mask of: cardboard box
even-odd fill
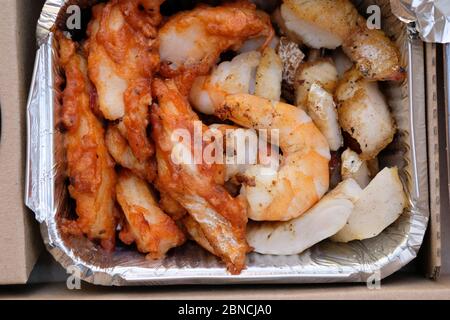
[[[35,49],[35,24],[44,0],[35,1],[23,0],[3,0],[0,15],[0,99],[2,118],[0,145],[0,218],[0,285],[0,298],[28,298],[37,299],[60,298],[100,299],[115,298],[180,299],[187,298],[206,299],[210,298],[285,299],[324,299],[331,298],[350,299],[411,298],[450,299],[450,211],[449,207],[447,151],[445,145],[445,108],[442,82],[443,46],[425,45],[426,64],[428,148],[429,157],[430,223],[425,241],[418,257],[401,271],[382,281],[380,289],[369,290],[365,284],[342,284],[247,286],[187,286],[165,287],[98,287],[83,283],[80,290],[68,290],[65,281],[67,277],[64,270],[45,252],[34,269],[29,284],[22,286],[12,286],[7,284],[25,283],[32,268],[41,251],[41,242],[32,213],[25,209],[23,203],[23,192],[25,149],[25,109],[29,81],[33,65]]]
[[[0,76],[1,135],[0,146],[0,247],[1,251],[0,258],[0,284],[25,283],[42,247],[36,222],[24,205],[24,172],[26,135],[25,108],[29,84],[34,61],[35,45],[35,24],[43,1],[24,1],[6,0],[1,3],[2,8],[0,12],[0,65],[1,69]]]

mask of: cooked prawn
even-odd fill
[[[205,163],[193,164],[173,161],[173,150],[179,143],[171,137],[175,131],[182,129],[187,130],[192,136],[195,122],[199,118],[192,110],[185,97],[179,91],[174,80],[163,81],[156,78],[153,84],[153,91],[158,100],[158,105],[154,106],[151,115],[153,130],[153,136],[156,143],[156,153],[158,168],[158,187],[183,206],[200,226],[204,234],[214,251],[226,264],[231,273],[238,273],[244,268],[246,253],[249,249],[245,239],[245,229],[247,221],[246,208],[238,199],[232,198],[221,184],[224,180],[220,173],[223,169],[222,165]],[[193,145],[185,146],[188,152],[193,153]]]
[[[263,51],[265,47],[266,48],[271,48],[275,50],[278,47],[280,39],[275,35],[274,35],[271,41],[267,44],[267,37],[263,36],[258,37],[254,38],[250,38],[244,42],[241,46],[237,51],[239,54],[242,53],[253,51]]]
[[[221,105],[228,94],[245,93],[254,94],[256,83],[256,71],[261,60],[261,56],[260,52],[254,51],[250,51],[234,57],[232,61],[225,61],[221,63],[212,71],[210,75],[197,77],[192,86],[189,97],[192,106],[202,113],[209,114],[214,114],[215,108]]]
[[[87,61],[77,50],[75,43],[58,33],[60,52],[60,62],[65,72],[66,80],[66,85],[63,95],[62,119],[67,131],[65,135],[68,175],[70,179],[69,191],[70,195],[76,201],[76,212],[78,217],[76,221],[65,220],[63,224],[63,231],[73,234],[84,234],[91,240],[99,240],[103,248],[113,251],[115,244],[115,230],[116,224],[114,203],[115,199],[115,190],[116,174],[114,170],[114,163],[108,153],[104,140],[104,131],[101,123],[93,113],[90,107],[90,97],[92,90],[87,74]]]
[[[164,1],[160,0],[113,0],[105,4],[99,4],[93,8],[93,18],[88,27],[88,39],[87,43],[89,76],[97,89],[100,109],[106,119],[111,120],[122,119],[126,130],[126,137],[133,152],[139,161],[146,161],[154,152],[154,147],[147,137],[148,111],[151,101],[151,80],[153,73],[159,65],[159,57],[156,40],[157,32],[156,27],[160,24],[162,18],[159,12],[159,5]],[[139,10],[140,6],[147,10]]]
[[[224,61],[214,68],[210,75],[196,77],[189,94],[191,104],[199,111],[206,114],[214,114],[214,109],[222,104],[226,96],[230,94],[244,93],[255,94],[259,96],[274,100],[279,100],[281,93],[282,69],[281,59],[272,48],[268,47],[261,52],[255,51],[251,51],[240,54],[233,58],[232,61]]]
[[[248,94],[227,95],[224,103],[216,110],[216,114],[222,119],[228,119],[244,127],[258,129],[279,130],[279,146],[283,154],[281,165],[278,171],[270,173],[260,174],[261,166],[254,165],[244,173],[252,183],[243,186],[241,196],[246,199],[249,207],[248,217],[253,220],[285,221],[299,216],[313,205],[325,194],[329,186],[329,178],[328,165],[330,158],[330,149],[325,138],[304,111],[286,103],[272,101]]]
[[[255,95],[268,99],[272,100],[279,101],[281,97],[281,87],[283,68],[283,63],[280,57],[273,48],[267,47],[262,53],[261,61],[257,69],[256,76],[255,91]]]
[[[224,160],[225,164],[224,183],[229,181],[235,184],[248,183],[245,173],[250,167],[256,164],[263,166],[269,170],[277,170],[279,165],[279,151],[276,146],[272,145],[262,137],[258,137],[257,132],[253,129],[248,129],[226,124],[213,124],[208,127],[212,130],[219,130],[223,137],[225,158]],[[242,157],[237,156],[239,152],[244,152]],[[262,148],[264,142],[267,146]]]
[[[139,251],[143,253],[147,253],[149,258],[154,259],[162,258],[168,250],[184,243],[185,237],[183,233],[177,226],[174,221],[159,208],[157,203],[146,182],[127,170],[122,170],[118,177],[117,188],[117,199],[125,215],[125,222],[124,227],[119,234],[120,239],[127,244],[135,242]]]
[[[256,10],[256,6],[248,1],[243,0],[212,7],[201,5],[192,10],[179,13],[169,18],[159,31],[159,39],[160,45],[159,49],[161,60],[161,74],[165,77],[186,76],[191,80],[200,75],[205,75],[217,61],[221,53],[229,49],[237,50],[248,38],[266,36],[265,46],[269,44],[274,34],[269,16],[262,11]],[[183,87],[178,88],[184,92]]]
[[[219,130],[222,136],[224,155],[224,162],[223,183],[229,182],[238,187],[245,179],[244,172],[252,165],[257,164],[263,164],[270,168],[278,166],[279,162],[278,151],[274,146],[268,145],[267,148],[258,148],[258,137],[255,130],[251,129],[247,129],[236,126],[224,124],[213,124],[209,126],[209,130]],[[163,191],[160,194],[160,207],[176,221],[181,220],[195,241],[202,233],[197,230],[189,230],[192,229],[199,229],[194,225],[194,221],[186,215],[187,211],[175,200]],[[239,148],[246,150],[239,150],[245,153],[243,158],[238,160],[236,156]],[[215,180],[222,184],[222,174]],[[155,188],[159,189],[157,183]],[[203,246],[200,242],[198,243]],[[204,242],[204,240],[199,241]]]

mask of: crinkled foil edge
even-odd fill
[[[450,1],[444,0],[390,0],[392,11],[401,21],[408,23],[414,23],[417,30],[422,40],[427,42],[446,43],[450,43]]]
[[[38,46],[43,45],[46,41],[56,23],[59,14],[61,10],[66,4],[69,1],[65,0],[47,0],[44,5],[40,16],[37,24],[36,35]]]
[[[58,160],[63,152],[61,134],[57,128],[57,110],[60,106],[60,92],[56,85],[58,81],[57,52],[51,31],[59,11],[68,2],[64,0],[48,0],[38,23],[38,40],[39,44],[27,109],[28,134],[25,203],[34,213],[41,226],[42,235],[47,248],[58,262],[66,268],[77,268],[82,280],[101,285],[160,285],[193,284],[272,283],[302,283],[363,282],[374,277],[384,278],[395,272],[415,258],[423,240],[429,216],[428,199],[427,157],[425,118],[423,45],[413,32],[403,35],[401,47],[408,62],[408,79],[401,89],[401,104],[407,107],[407,111],[398,116],[398,125],[406,129],[402,139],[406,141],[405,152],[407,158],[402,178],[409,197],[410,210],[402,215],[397,222],[378,237],[349,244],[335,244],[327,241],[313,247],[300,255],[278,257],[253,253],[247,259],[248,268],[239,275],[229,275],[217,260],[194,245],[186,245],[161,262],[148,262],[135,252],[119,251],[110,256],[86,241],[79,243],[75,241],[64,239],[58,229],[57,215],[67,209],[65,185],[61,173],[65,165]]]

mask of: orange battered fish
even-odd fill
[[[151,115],[151,121],[153,129],[153,136],[156,146],[156,151],[158,170],[157,183],[160,189],[182,205],[199,225],[201,230],[216,254],[225,262],[230,272],[237,275],[245,266],[246,253],[250,250],[245,237],[245,230],[247,222],[246,207],[241,201],[232,197],[223,186],[223,179],[220,172],[224,170],[222,165],[201,163],[203,164],[173,163],[172,153],[176,143],[172,138],[174,131],[180,129],[184,129],[193,134],[194,122],[199,120],[197,115],[193,112],[185,97],[180,93],[173,80],[163,81],[156,78],[153,83],[153,91],[158,101],[158,105],[154,105]],[[191,144],[189,152],[193,152]],[[207,130],[206,125],[203,130]]]
[[[114,170],[114,163],[108,153],[104,140],[104,130],[100,122],[93,113],[90,106],[90,94],[92,90],[87,74],[87,63],[85,58],[78,52],[75,43],[59,34],[60,62],[65,72],[66,80],[66,85],[63,95],[62,119],[67,131],[65,135],[67,154],[68,175],[70,179],[69,191],[71,196],[76,201],[76,212],[78,217],[76,221],[65,221],[62,227],[64,231],[74,234],[85,234],[90,240],[98,240],[106,250],[113,250],[115,245],[115,233],[116,223],[114,202],[115,198],[115,192],[116,174]]]
[[[106,119],[111,120],[122,120],[126,131],[126,137],[134,154],[139,161],[147,161],[154,153],[154,147],[147,134],[148,118],[148,110],[152,100],[151,93],[151,81],[153,74],[159,66],[159,57],[157,41],[157,27],[162,19],[159,8],[163,0],[113,0],[105,4],[99,4],[93,8],[93,17],[88,27],[88,40],[87,44],[89,77],[97,88],[100,109]]]
[[[125,224],[119,236],[122,241],[127,244],[135,242],[139,251],[143,253],[147,253],[147,257],[151,259],[158,259],[163,258],[168,250],[184,243],[185,237],[183,233],[177,226],[173,220],[160,209],[155,199],[146,182],[127,170],[122,170],[119,174],[117,186],[117,199],[124,213],[125,219]]]
[[[216,63],[221,53],[227,50],[237,50],[246,39],[257,37],[266,37],[264,47],[270,42],[274,34],[269,15],[264,12],[256,9],[255,5],[248,1],[242,0],[226,3],[216,7],[211,7],[204,5],[199,5],[194,10],[180,12],[170,17],[161,28],[158,35],[161,64],[160,73],[165,77],[175,78],[179,90],[184,94],[188,92],[191,85],[196,76],[207,74],[212,66]]]

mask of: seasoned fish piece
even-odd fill
[[[115,245],[115,233],[116,223],[114,203],[115,199],[115,192],[116,174],[114,170],[114,163],[108,153],[104,139],[104,130],[101,123],[93,113],[90,107],[90,96],[93,89],[87,76],[87,61],[77,50],[75,43],[60,34],[58,36],[60,51],[60,63],[65,72],[66,84],[63,94],[62,120],[67,130],[65,137],[68,175],[70,180],[69,191],[71,197],[76,201],[76,213],[78,217],[76,221],[65,220],[62,227],[64,232],[75,234],[84,234],[91,240],[98,240],[104,249],[113,250]]]
[[[179,91],[173,79],[164,81],[158,79],[153,82],[153,90],[159,104],[153,107],[152,116],[153,137],[156,143],[156,152],[158,167],[158,185],[160,190],[168,194],[185,208],[189,214],[200,226],[203,233],[214,250],[215,254],[223,260],[231,273],[238,274],[245,266],[245,256],[249,248],[245,239],[245,229],[247,221],[246,208],[239,200],[231,197],[223,186],[223,178],[218,178],[224,170],[223,165],[202,163],[198,164],[178,158],[174,148],[182,148],[187,155],[193,155],[193,145],[178,142],[173,136],[174,132],[184,130],[192,136],[194,128],[195,121],[199,121],[198,117],[192,110],[185,97]],[[206,125],[203,130],[207,130]]]

